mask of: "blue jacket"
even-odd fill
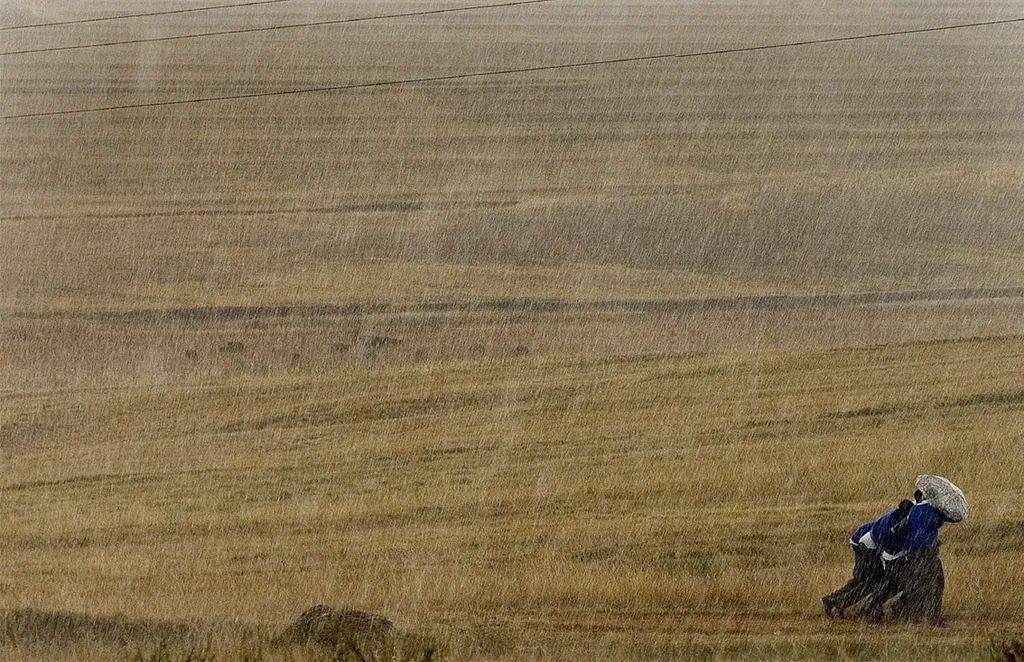
[[[855,530],[851,537],[850,543],[856,546],[865,534],[870,532],[875,547],[884,549],[891,539],[893,528],[901,522],[902,518],[898,509],[893,509],[877,519],[863,524]]]
[[[939,529],[947,519],[940,511],[926,502],[922,502],[912,506],[905,525],[897,527],[896,531],[888,538],[882,548],[884,552],[891,556],[896,556],[908,551],[916,551],[934,548],[938,543]]]
[[[939,529],[946,520],[945,516],[937,509],[926,502],[922,502],[912,508],[908,517],[909,531],[905,545],[905,549],[909,551],[928,549],[935,547],[938,543]]]
[[[875,521],[871,529],[871,536],[876,546],[883,550],[890,546],[894,534],[893,529],[904,519],[898,509],[894,509]]]
[[[850,539],[850,543],[855,546],[859,543],[859,541],[864,535],[870,531],[875,522],[873,521],[869,521],[859,526],[853,533]]]

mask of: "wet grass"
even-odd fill
[[[318,662],[428,662],[441,657],[438,647],[428,639],[399,632],[371,636],[355,630],[339,631],[336,640],[329,643],[283,640],[281,636],[264,627],[235,624],[169,621],[108,616],[97,616],[74,612],[18,609],[0,613],[0,653],[34,659],[102,658],[129,660],[133,662],[197,662],[232,661],[261,662],[275,660]]]
[[[24,602],[69,611],[132,614],[124,623],[69,624],[70,631],[96,630],[98,644],[131,632],[133,618],[175,622],[182,612],[222,625],[240,621],[279,627],[313,601],[370,609],[434,637],[456,657],[472,655],[476,640],[501,633],[500,657],[629,654],[635,647],[716,656],[898,658],[920,650],[937,657],[984,654],[992,629],[1017,617],[1024,606],[1011,586],[1020,571],[1021,502],[1005,462],[1019,453],[1024,422],[1017,386],[1024,367],[1018,338],[997,338],[840,351],[788,351],[729,357],[667,354],[637,363],[524,358],[428,369],[377,367],[320,377],[110,391],[66,391],[46,395],[51,409],[77,412],[54,428],[54,438],[14,450],[0,498],[6,525],[0,544],[10,569],[3,605],[18,609]],[[843,580],[849,561],[843,542],[851,529],[904,494],[916,474],[927,471],[953,475],[972,498],[972,519],[944,532],[951,627],[945,630],[836,629],[818,616],[818,597]],[[45,417],[37,396],[9,396],[4,416],[13,421]],[[251,425],[293,411],[303,425]],[[906,402],[933,414],[908,417]],[[327,406],[336,412],[328,418],[306,416]],[[861,408],[871,415],[834,417]],[[634,638],[605,640],[628,630]]]
[[[204,105],[0,124],[0,594],[2,659],[320,659],[398,656],[394,650],[270,650],[273,635],[314,602],[384,613],[404,632],[426,633],[452,659],[964,659],[1019,650],[1024,509],[1017,472],[1024,443],[1024,198],[1021,42],[1016,26],[856,42],[814,51],[778,50],[709,59]],[[318,85],[676,50],[683,44],[750,44],[999,18],[1020,11],[1015,2],[818,3],[559,3],[309,32],[4,59],[3,113]],[[854,526],[894,504],[919,472],[949,474],[971,497],[972,519],[944,531],[950,627],[939,630],[826,622],[817,601],[850,571],[846,536]],[[298,1],[202,15],[5,34],[5,49],[193,29],[377,12],[370,2],[312,3]],[[43,1],[0,5],[3,25],[102,11],[95,3]]]

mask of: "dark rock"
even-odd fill
[[[304,612],[295,622],[283,631],[276,641],[280,644],[311,644],[334,648],[356,642],[369,640],[378,641],[394,633],[394,624],[385,617],[367,612],[356,610],[338,610],[325,605],[317,605]]]

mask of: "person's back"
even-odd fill
[[[890,511],[874,522],[870,529],[870,536],[872,541],[877,548],[884,550],[891,547],[894,538],[904,525],[908,515],[908,511],[912,511],[913,507],[909,501],[903,501],[899,508]]]
[[[887,536],[882,537],[878,545],[882,552],[882,557],[885,562],[891,562],[901,558],[912,552],[917,553],[936,548],[938,544],[939,528],[948,520],[943,514],[925,501],[914,504],[909,511],[904,521],[899,523],[890,530]]]
[[[905,545],[905,549],[910,552],[932,549],[938,546],[939,529],[948,519],[937,509],[926,501],[915,505],[910,511],[907,520],[908,535]]]

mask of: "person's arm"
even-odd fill
[[[909,531],[909,519],[906,517],[902,517],[892,528],[890,534],[894,540],[898,540],[906,537]]]

